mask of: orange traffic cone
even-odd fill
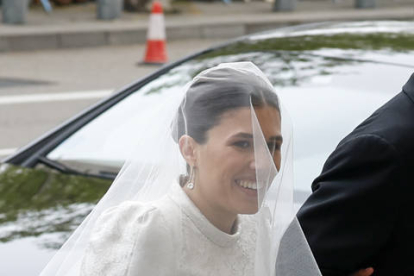
[[[152,6],[152,9],[150,17],[149,27],[147,35],[146,54],[145,53],[144,63],[151,64],[162,64],[167,62],[166,45],[166,38],[164,20],[163,9],[161,3],[157,1],[155,1]]]

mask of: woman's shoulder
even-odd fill
[[[159,225],[163,225],[170,219],[166,219],[166,217],[172,216],[175,211],[173,205],[167,197],[166,197],[157,201],[144,203],[136,201],[126,201],[116,206],[109,208],[101,214],[96,223],[99,227],[95,227],[97,231],[103,231],[111,229],[113,232],[125,235],[128,230],[130,225],[135,232],[147,227],[153,227],[157,229]]]
[[[83,262],[82,267],[83,275],[96,275],[90,272],[97,272],[97,275],[123,275],[120,271],[124,272],[131,269],[143,272],[152,271],[157,259],[156,255],[160,256],[165,259],[165,262],[170,262],[170,254],[175,244],[173,244],[175,232],[177,232],[166,217],[168,214],[166,206],[168,203],[159,202],[142,203],[134,201],[126,201],[117,206],[112,207],[103,212],[96,222],[90,237],[89,242]]]
[[[99,220],[107,221],[118,221],[116,222],[125,221],[134,221],[139,218],[144,217],[148,219],[152,217],[152,215],[157,213],[157,207],[150,203],[144,203],[136,201],[125,201],[118,205],[109,208],[104,211],[100,216]]]

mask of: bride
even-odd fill
[[[293,199],[291,125],[270,82],[256,66],[248,62],[222,64],[201,72],[184,90],[179,102],[167,96],[160,98],[160,105],[152,111],[151,120],[140,126],[141,135],[137,141],[137,148],[126,163],[105,196],[43,271],[41,275],[267,275],[320,275],[299,225],[294,218]],[[157,108],[164,109],[163,117]],[[289,226],[289,235],[283,235]]]

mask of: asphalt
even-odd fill
[[[355,9],[353,0],[305,0],[297,1],[295,10],[290,12],[272,12],[272,3],[261,1],[233,2],[229,4],[216,0],[212,2],[198,1],[173,2],[172,6],[166,8],[165,17],[167,40],[173,40],[207,38],[230,38],[289,25],[326,21],[384,20],[414,20],[414,0],[376,0],[376,8],[370,9]],[[96,16],[96,2],[86,3],[54,8],[53,12],[47,15],[39,5],[31,6],[27,15],[27,23],[20,25],[12,25],[0,24],[0,52],[38,50],[83,47],[91,47],[109,45],[122,45],[146,42],[149,14],[124,12],[120,18],[108,21],[98,20]]]

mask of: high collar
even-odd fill
[[[170,197],[181,207],[183,214],[187,216],[202,234],[215,244],[219,246],[224,247],[230,246],[236,242],[239,238],[240,234],[241,226],[239,222],[239,217],[237,220],[237,229],[236,233],[230,235],[220,230],[213,225],[201,212],[191,200],[184,191],[178,183],[174,183],[170,192]]]
[[[408,81],[403,87],[403,91],[411,100],[414,104],[414,73],[413,73]]]

